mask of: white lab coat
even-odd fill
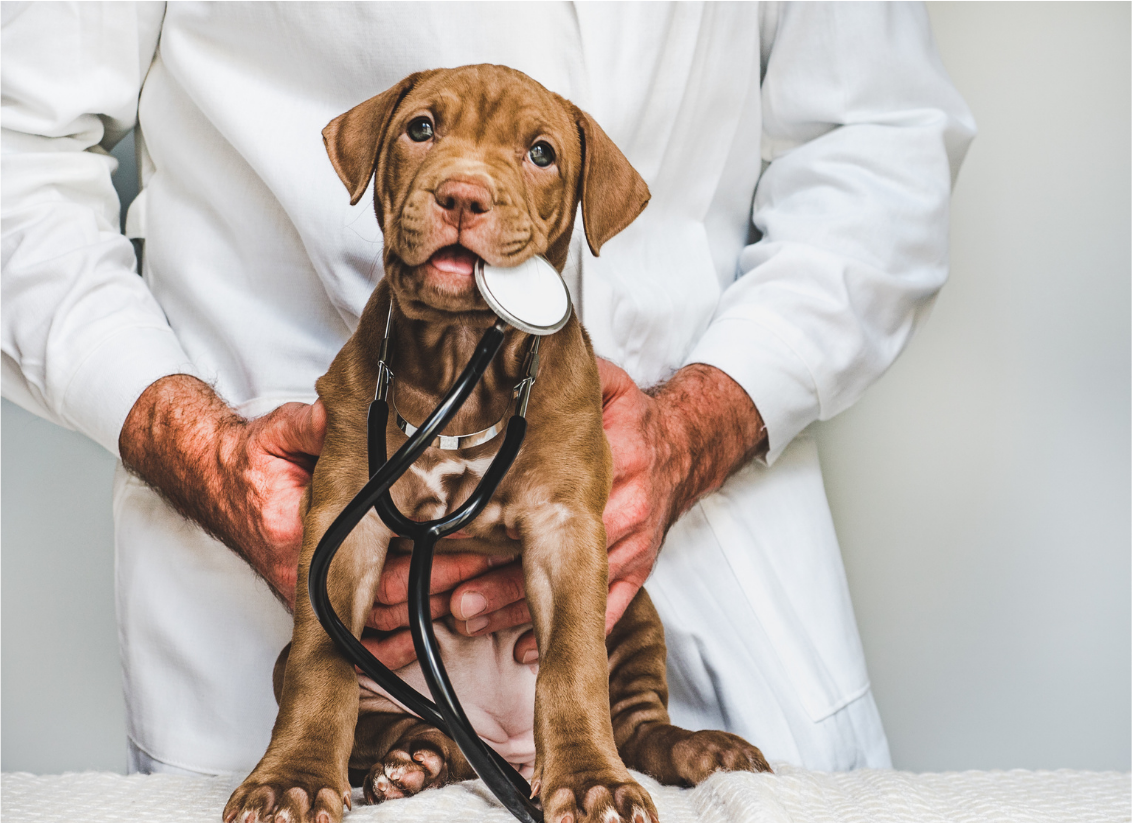
[[[161,376],[184,371],[206,379],[245,415],[259,415],[288,400],[313,401],[313,384],[348,337],[381,271],[381,242],[368,195],[353,208],[323,150],[320,131],[330,119],[417,69],[485,62],[513,65],[591,112],[645,178],[654,196],[646,212],[595,259],[578,243],[569,270],[573,296],[598,352],[648,386],[690,362],[712,363],[732,376],[752,396],[768,427],[770,452],[695,507],[671,530],[648,588],[666,624],[674,720],[688,727],[728,727],[760,746],[769,758],[830,770],[888,763],[813,443],[802,429],[847,407],[899,354],[946,278],[949,190],[975,126],[937,58],[923,8],[903,5],[338,4],[8,4],[3,26],[3,386],[5,396],[116,451],[120,427],[141,390]],[[171,511],[154,493],[120,470],[115,483],[118,612],[130,741],[149,765],[210,772],[247,770],[264,751],[275,712],[270,665],[290,634],[290,617],[242,561]],[[144,271],[136,276],[130,244],[119,232],[109,146],[140,121],[142,192],[129,211],[128,234],[145,239]]]

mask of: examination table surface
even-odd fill
[[[663,823],[898,823],[1000,823],[1111,823],[1132,820],[1132,775],[1116,772],[1052,771],[979,771],[917,774],[899,771],[869,770],[841,773],[815,772],[776,763],[776,774],[716,774],[694,789],[663,787],[646,777],[640,778],[653,797]],[[158,821],[220,823],[222,808],[239,778],[123,775],[96,772],[44,776],[6,772],[0,779],[0,807],[5,823]],[[479,781],[470,781],[377,806],[367,806],[356,789],[353,811],[346,814],[345,823],[372,821],[439,823],[474,821],[509,823],[513,820]]]

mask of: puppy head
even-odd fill
[[[579,200],[587,239],[595,256],[606,241],[630,224],[649,202],[648,187],[608,137],[587,114],[518,71],[499,66],[481,65],[417,73],[333,120],[322,132],[331,162],[356,204],[375,174],[374,201],[377,218],[383,232],[385,273],[403,311],[415,318],[477,326],[490,325],[496,318],[475,287],[473,269],[477,258],[496,266],[514,266],[539,253],[562,270]]]

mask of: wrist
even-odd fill
[[[767,439],[762,419],[750,397],[733,379],[717,368],[703,364],[692,364],[681,369],[667,382],[649,392],[657,402],[667,448],[666,464],[673,473],[669,478],[674,496],[671,519],[675,520],[703,496],[719,488],[730,475],[766,449]]]
[[[246,422],[205,383],[189,375],[180,374],[164,377],[150,385],[136,401],[127,418],[119,437],[119,450],[125,467],[161,494],[176,510],[237,551],[242,552],[231,526],[233,515],[231,507],[241,497],[232,494],[233,480],[242,451],[240,442]]]
[[[691,422],[677,392],[666,383],[654,397],[660,426],[660,435],[657,439],[658,471],[662,480],[662,487],[669,490],[670,498],[665,524],[670,525],[692,506],[699,496],[695,492],[693,476],[694,472],[694,456],[697,450]]]

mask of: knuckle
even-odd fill
[[[508,570],[504,578],[503,594],[506,596],[506,603],[514,603],[517,601],[522,601],[525,596],[525,584],[521,569],[516,568]]]
[[[531,615],[528,605],[524,599],[515,604],[512,610],[513,625],[521,625],[525,623],[531,622]]]
[[[381,631],[389,631],[392,627],[392,623],[387,619],[385,615],[376,613],[371,616],[369,623],[371,627]]]
[[[380,608],[373,610],[371,617],[371,624],[375,628],[382,631],[390,631],[403,625],[402,620],[407,621],[407,609],[403,613],[401,609],[393,608]]]
[[[377,598],[379,602],[391,606],[406,599],[408,586],[407,571],[399,567],[395,567],[386,570],[381,577]]]
[[[631,527],[639,527],[648,521],[651,511],[651,506],[647,497],[641,494],[634,494],[626,498],[621,505],[621,516]]]

